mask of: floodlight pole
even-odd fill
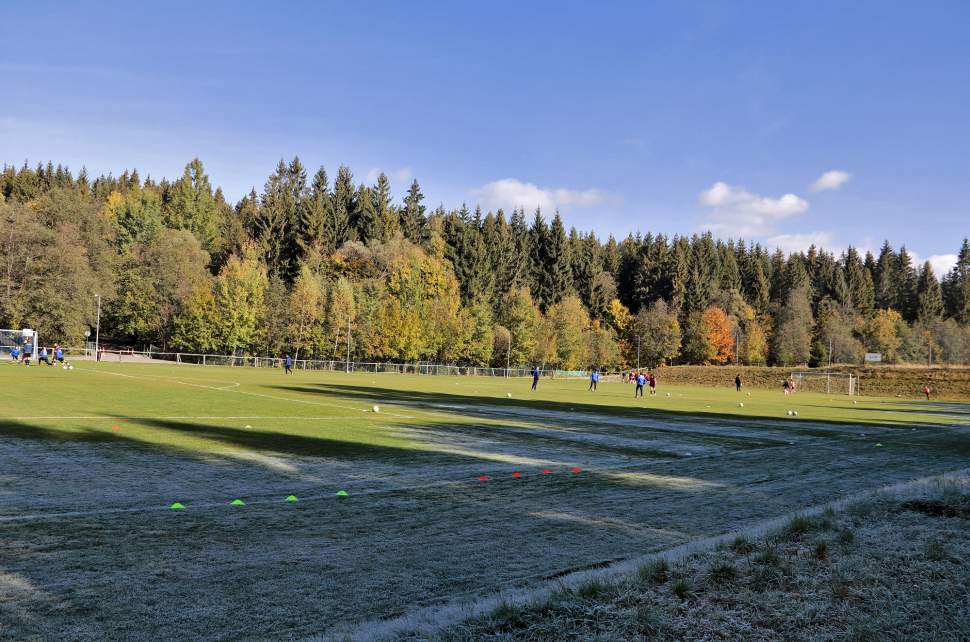
[[[99,348],[99,340],[100,322],[101,302],[101,298],[99,294],[96,294],[97,300],[97,307],[96,330],[96,341],[95,354],[96,358]]]

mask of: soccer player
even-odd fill
[[[657,382],[656,377],[651,371],[648,375],[648,381],[651,395],[654,396],[656,395],[656,388]]]
[[[742,380],[739,372],[736,376],[735,381],[736,388],[737,392],[740,392],[742,388]]]
[[[29,366],[33,351],[33,346],[30,342],[24,345],[21,357],[21,361],[26,365]]]
[[[590,376],[590,384],[588,390],[591,391],[596,391],[599,377],[598,369],[594,368]]]
[[[40,353],[39,355],[38,364],[42,362],[49,366],[54,365],[50,362],[48,351],[46,347],[41,347]]]
[[[790,386],[789,381],[790,380],[786,379],[783,382],[783,388],[785,396],[789,396],[790,392]]]
[[[290,355],[287,354],[285,358],[284,363],[285,374],[292,374],[293,360]]]
[[[533,380],[531,390],[536,391],[540,376],[540,371],[537,365],[533,367],[532,373]]]
[[[931,400],[930,399],[931,390],[929,386],[924,386],[923,391],[927,401]]]
[[[635,398],[639,397],[641,398],[644,396],[643,393],[644,384],[646,383],[646,376],[641,372],[637,374],[636,383]]]
[[[54,349],[54,358],[56,363],[64,364],[63,350],[59,344],[55,344]]]
[[[19,359],[20,353],[19,348],[15,345],[10,348],[10,355],[11,359],[15,364]]]

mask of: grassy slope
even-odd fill
[[[821,640],[840,639],[861,641],[892,640],[965,639],[970,635],[970,598],[966,588],[970,578],[970,477],[934,488],[918,499],[886,495],[854,504],[841,511],[827,511],[817,518],[795,517],[782,529],[755,540],[740,537],[715,551],[695,554],[671,564],[661,559],[642,565],[635,574],[607,579],[590,579],[574,588],[560,590],[528,606],[503,603],[491,613],[449,627],[430,637],[439,642],[498,642],[560,640]],[[397,639],[428,639],[428,634],[402,634]]]

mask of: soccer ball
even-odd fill
[[[380,409],[378,405],[374,405],[372,409],[373,409],[373,412],[378,413],[379,413]]]
[[[73,370],[74,366],[73,365],[69,365],[68,368],[69,370]]]
[[[507,397],[510,398],[512,397],[512,394],[511,393],[507,393]]]
[[[742,408],[744,407],[744,406],[743,402],[741,402],[737,405]]]
[[[792,411],[793,416],[797,416],[798,415],[797,411],[792,410],[794,411]]]
[[[792,410],[788,410],[787,413],[788,416],[793,416],[793,412]]]
[[[66,364],[61,367],[65,370],[69,369],[68,368],[68,367]]]
[[[666,393],[666,397],[671,397],[671,393],[667,392],[669,393]]]

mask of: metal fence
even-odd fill
[[[296,370],[406,374],[449,376],[527,377],[532,375],[532,369],[527,367],[500,368],[459,365],[449,365],[425,362],[405,363],[381,362],[361,362],[338,360],[295,359],[292,366]],[[282,368],[284,359],[279,357],[259,357],[240,355],[220,355],[196,353],[123,350],[102,350],[100,359],[109,362],[157,362],[161,361],[189,365],[264,368]],[[540,376],[562,378],[587,377],[589,372],[548,369],[540,369]],[[97,358],[96,352],[88,347],[69,349],[69,354],[83,355],[87,358]]]

